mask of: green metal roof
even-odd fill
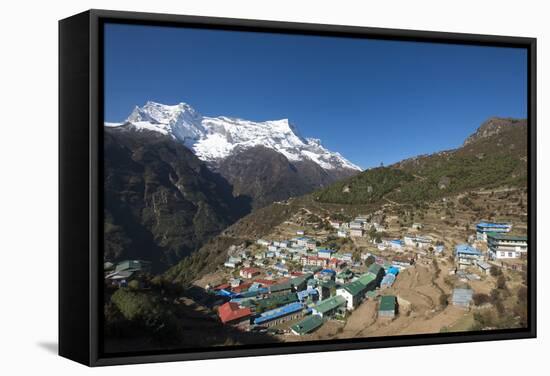
[[[382,266],[378,264],[372,264],[368,269],[368,271],[376,275],[379,273],[382,268]]]
[[[265,308],[276,307],[296,302],[299,300],[296,293],[291,293],[283,295],[276,296],[272,296],[268,298],[256,300],[256,305],[261,308]]]
[[[492,238],[498,240],[522,241],[526,242],[528,241],[528,237],[527,236],[523,236],[513,235],[501,233],[490,232],[486,234],[488,238]]]
[[[269,291],[272,292],[277,292],[281,291],[288,290],[292,289],[292,285],[290,281],[286,281],[288,282],[285,282],[269,286]]]
[[[292,330],[301,335],[306,334],[320,327],[323,323],[323,319],[318,315],[312,315],[290,327]]]
[[[328,280],[324,281],[319,281],[319,285],[326,288],[332,288],[336,286],[336,282],[332,280]]]
[[[358,281],[366,287],[367,286],[376,279],[376,275],[372,273],[368,272],[370,273],[363,274],[357,281]]]
[[[328,299],[324,300],[320,302],[315,306],[313,308],[319,312],[323,314],[339,307],[346,304],[346,300],[344,297],[340,296],[335,296]]]
[[[353,296],[356,296],[360,294],[365,290],[366,286],[366,285],[363,284],[358,280],[355,281],[341,286]]]
[[[395,311],[396,303],[396,297],[392,295],[385,295],[387,296],[382,296],[380,300],[379,311]]]

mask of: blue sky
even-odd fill
[[[127,117],[135,105],[142,105],[149,100],[170,104],[186,102],[205,116],[224,115],[258,121],[287,118],[299,129],[303,136],[320,138],[325,146],[364,168],[392,163],[408,157],[456,147],[484,121],[491,116],[527,117],[527,52],[523,49],[305,36],[126,25],[106,24],[105,32],[105,121],[121,121]]]

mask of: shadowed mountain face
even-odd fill
[[[117,260],[129,258],[151,260],[156,270],[161,270],[193,252],[209,239],[250,211],[250,199],[243,196],[235,198],[232,193],[232,187],[223,177],[211,171],[186,147],[161,134],[150,132],[132,132],[122,128],[105,130],[104,137],[104,259]]]
[[[254,208],[263,207],[277,201],[281,201],[293,196],[299,196],[328,185],[340,179],[356,174],[358,170],[346,169],[337,169],[329,170],[321,168],[318,164],[308,160],[290,162],[284,155],[273,150],[261,146],[257,146],[234,154],[226,158],[217,165],[216,170],[233,185],[233,192],[235,196],[244,195],[251,198]]]

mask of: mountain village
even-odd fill
[[[423,305],[407,298],[396,285],[403,275],[429,267],[429,273],[438,275],[447,264],[445,281],[452,280],[449,293],[441,292],[439,298],[431,297],[432,302],[453,307],[456,312],[480,309],[472,303],[476,293],[487,291],[488,278],[498,269],[520,271],[525,267],[528,248],[527,236],[510,235],[514,223],[477,222],[474,232],[462,243],[449,250],[442,240],[423,234],[423,223],[413,223],[408,232],[401,237],[379,237],[385,231],[384,225],[376,221],[380,213],[358,216],[349,222],[328,218],[324,219],[329,228],[310,227],[311,232],[291,225],[294,236],[283,239],[256,239],[250,246],[230,246],[227,260],[211,280],[202,286],[207,293],[214,297],[212,305],[222,324],[244,331],[266,333],[291,340],[317,332],[324,326],[339,325],[345,327],[348,322],[359,321],[359,327],[365,327],[367,319],[382,326],[402,316],[415,316]],[[148,264],[138,261],[127,261],[113,265],[107,265],[106,281],[117,286],[126,286],[135,274]],[[370,305],[370,317],[362,317],[361,308]],[[352,244],[345,249],[339,245],[346,242]],[[323,333],[316,338],[326,337]]]

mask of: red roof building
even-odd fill
[[[261,279],[257,279],[253,282],[259,283],[263,286],[268,286],[272,285],[276,283],[277,282],[273,280]]]
[[[239,293],[247,291],[251,286],[252,284],[252,282],[245,282],[236,287],[232,288],[232,291],[236,293]]]
[[[238,324],[248,323],[248,319],[251,315],[251,311],[250,308],[242,308],[236,303],[231,302],[227,302],[219,307],[218,312],[220,319],[223,324]]]
[[[226,283],[222,284],[214,287],[213,289],[216,290],[227,290],[231,288],[230,284]]]

